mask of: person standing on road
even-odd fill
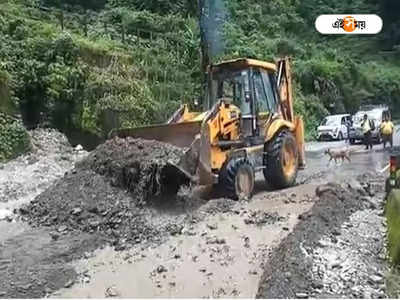
[[[385,150],[386,146],[386,143],[389,142],[391,149],[393,146],[393,132],[394,126],[390,119],[389,119],[388,115],[385,115],[383,122],[381,124],[380,129],[383,143],[383,147]]]
[[[371,151],[373,147],[372,142],[372,132],[374,125],[370,119],[369,119],[367,114],[364,114],[363,120],[362,124],[361,124],[364,137],[364,143],[366,147],[365,150],[371,149]]]
[[[350,143],[350,129],[352,125],[352,123],[350,119],[348,119],[345,123],[345,124],[347,131],[347,143]]]

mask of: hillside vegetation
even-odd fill
[[[199,30],[199,9],[196,1],[184,0],[171,1],[165,0],[146,1],[138,0],[0,0],[0,110],[6,114],[20,115],[28,128],[40,125],[55,127],[65,132],[78,131],[104,137],[111,128],[122,126],[136,126],[164,121],[182,103],[191,103],[202,94],[202,58],[208,56],[214,63],[222,59],[245,56],[272,61],[279,56],[290,55],[294,61],[296,110],[305,116],[308,138],[312,138],[316,126],[324,115],[336,112],[355,111],[361,102],[387,103],[394,108],[400,102],[400,53],[397,46],[400,40],[396,15],[400,10],[396,0],[362,0],[348,1],[304,0],[251,1],[247,0],[215,1],[203,0],[197,1],[204,6],[203,13],[218,18],[216,22],[209,21]],[[376,13],[382,16],[385,22],[384,32],[375,36],[322,36],[314,30],[314,20],[320,13],[339,13],[343,12]],[[212,44],[202,56],[200,44],[202,31],[212,37]]]

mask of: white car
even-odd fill
[[[341,140],[348,137],[348,133],[346,125],[346,122],[351,122],[351,118],[350,114],[341,114],[339,115],[332,115],[325,117],[321,124],[317,129],[317,136],[318,140]]]
[[[368,110],[361,110],[356,113],[353,118],[353,125],[350,131],[350,143],[353,144],[358,140],[363,140],[364,136],[362,130],[362,126],[361,126],[363,119],[364,115],[367,114],[370,120],[374,121],[375,128],[372,132],[372,140],[377,143],[381,143],[380,126],[385,115],[391,116],[389,108],[385,106],[377,107]]]

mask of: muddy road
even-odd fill
[[[140,201],[132,207],[129,185],[122,186],[105,178],[118,169],[118,165],[108,165],[106,161],[84,164],[86,176],[72,168],[76,162],[86,158],[88,153],[75,150],[65,143],[63,137],[53,135],[53,148],[5,164],[0,171],[0,210],[3,214],[0,223],[0,269],[7,275],[0,280],[0,297],[124,297],[340,297],[385,297],[385,289],[383,281],[387,266],[385,260],[385,230],[382,214],[383,193],[380,187],[384,178],[378,173],[388,162],[388,153],[378,150],[367,154],[360,149],[352,157],[352,164],[328,165],[322,150],[335,143],[326,143],[308,146],[308,168],[299,174],[298,186],[282,191],[267,191],[261,175],[257,181],[257,192],[249,202],[240,202],[214,198],[207,189],[180,190],[177,198],[166,201]],[[32,208],[24,213],[12,214],[13,209]],[[326,182],[335,182],[333,186],[321,190]],[[60,207],[45,206],[54,200]],[[95,207],[86,207],[83,203],[96,203]],[[109,212],[114,207],[119,207],[115,214]],[[38,148],[43,147],[38,136]],[[68,180],[58,180],[65,175]],[[104,166],[100,171],[95,166]],[[89,186],[92,192],[86,193]],[[25,205],[34,199],[30,206]]]

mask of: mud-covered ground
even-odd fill
[[[268,260],[257,296],[263,298],[342,298],[382,298],[386,297],[384,284],[387,267],[385,261],[385,229],[383,221],[383,188],[384,178],[375,174],[369,174],[353,180],[339,184],[330,184],[319,186],[316,191],[316,195],[319,199],[311,210],[299,216],[301,220],[290,235],[283,240]]]
[[[85,244],[87,249],[95,250],[100,246],[95,237],[85,236],[73,236],[61,238],[55,243],[51,238],[47,229],[34,229],[21,222],[17,222],[13,210],[29,202],[48,188],[57,180],[63,177],[65,173],[73,168],[75,163],[86,156],[87,152],[79,147],[75,149],[70,146],[65,136],[55,130],[43,129],[37,129],[29,132],[33,146],[32,152],[0,166],[0,268],[2,276],[0,282],[0,297],[42,297],[65,285],[70,279],[76,276],[75,270],[70,266],[66,265],[64,261],[70,261],[77,257],[78,250]]]
[[[266,190],[262,177],[258,177],[256,195],[249,201],[237,202],[226,199],[214,199],[208,188],[182,188],[175,197],[171,197],[171,190],[165,189],[167,182],[178,183],[182,179],[170,176],[169,162],[176,163],[181,150],[158,143],[135,140],[116,140],[103,145],[88,155],[83,151],[76,151],[65,142],[65,138],[52,132],[54,146],[42,152],[35,163],[36,176],[29,177],[32,172],[26,156],[4,165],[0,173],[0,180],[6,178],[8,190],[0,188],[0,193],[8,203],[6,220],[0,222],[0,268],[5,274],[0,281],[0,297],[42,297],[48,295],[55,297],[253,297],[339,297],[384,296],[385,290],[381,280],[385,273],[384,248],[384,230],[381,207],[382,192],[380,188],[382,178],[375,174],[387,163],[387,153],[373,153],[354,156],[351,164],[327,165],[327,158],[315,151],[308,156],[308,169],[299,174],[298,185],[290,189],[273,192]],[[37,141],[39,149],[49,144],[44,138]],[[327,181],[335,182],[323,190],[323,184]],[[357,177],[367,172],[371,174],[361,178]],[[9,215],[13,208],[17,214]],[[24,176],[21,182],[17,174]],[[77,160],[81,161],[72,169]]]
[[[0,282],[0,295],[7,297],[42,297],[63,287],[69,287],[74,283],[78,275],[69,263],[77,259],[88,257],[89,253],[105,246],[112,246],[114,250],[121,251],[128,247],[139,246],[157,245],[174,235],[180,235],[185,229],[185,224],[192,224],[204,218],[203,214],[222,212],[229,208],[233,201],[227,199],[217,200],[205,208],[203,213],[196,214],[192,213],[204,202],[189,188],[179,190],[177,194],[170,190],[171,183],[177,184],[181,178],[170,178],[169,163],[176,163],[182,151],[171,146],[149,141],[115,139],[100,146],[92,153],[78,162],[74,169],[72,157],[66,157],[69,164],[59,166],[58,172],[43,173],[44,191],[39,191],[37,197],[30,201],[10,200],[15,214],[6,216],[7,223],[0,223],[0,231],[9,232],[1,237],[0,263],[5,275]],[[47,160],[39,153],[34,153],[40,163],[44,165],[43,170],[47,169],[47,164],[51,159],[55,165],[60,155],[75,154],[76,150],[72,149],[60,134],[50,131],[51,141],[42,138],[35,141],[40,150],[44,145],[57,145],[48,149],[49,156]],[[31,190],[29,185],[20,185],[19,190],[28,196]],[[25,158],[21,158],[20,166],[11,169],[23,171]],[[46,131],[42,131],[43,136],[47,137]],[[200,196],[202,191],[196,191]]]

